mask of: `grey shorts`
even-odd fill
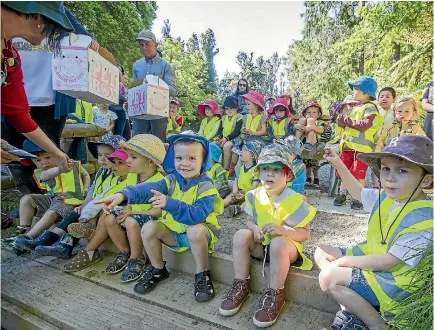
[[[73,212],[75,206],[65,204],[62,198],[57,196],[51,197],[47,195],[35,194],[30,194],[30,196],[34,202],[37,210],[35,217],[41,218],[47,211],[53,211],[57,213],[60,217],[62,219],[66,218],[69,213]]]

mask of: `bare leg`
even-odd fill
[[[117,248],[121,251],[130,252],[130,249],[127,238],[127,234],[122,230],[120,225],[117,224],[116,220],[114,215],[110,214],[105,216],[105,227],[109,236]]]
[[[229,141],[225,143],[223,147],[223,167],[227,170],[229,169],[231,161],[232,161],[232,153],[233,143]]]
[[[315,251],[315,253],[314,258],[319,268],[322,270],[330,266],[330,262],[339,258],[342,257],[342,253],[340,249],[339,248],[325,245],[320,245]]]
[[[31,226],[34,215],[35,217],[36,211],[36,206],[31,196],[32,195],[24,195],[20,200],[19,214],[20,218],[20,225],[23,226]]]
[[[125,227],[127,231],[128,240],[130,248],[130,258],[132,259],[141,258],[143,255],[142,250],[143,252],[143,244],[141,236],[141,229],[139,224],[135,219],[131,217],[127,217],[125,221]]]
[[[290,263],[297,261],[298,252],[296,247],[293,242],[284,237],[275,237],[273,238],[269,247],[270,259],[270,287],[275,290],[280,289],[284,286],[287,275],[289,271]]]
[[[237,279],[244,280],[249,277],[250,259],[251,254],[256,257],[263,257],[263,249],[262,244],[258,243],[254,241],[254,236],[252,231],[248,229],[239,229],[235,234],[233,240],[233,261],[235,277]]]
[[[313,145],[317,143],[316,132],[314,131],[310,131],[307,133],[306,142],[313,144],[311,145]],[[307,121],[307,125],[310,126],[315,126],[315,119],[311,118],[308,118]]]
[[[56,227],[51,230],[51,231],[59,236],[61,236],[67,232],[62,229],[57,227]]]
[[[33,238],[35,238],[39,236],[43,231],[49,229],[56,221],[59,217],[58,213],[54,211],[47,211],[44,215],[32,228],[27,234]]]
[[[319,166],[317,165],[313,167],[313,171],[314,179],[318,179],[319,177]]]
[[[303,117],[299,119],[297,124],[295,124],[295,128],[296,128],[295,132],[295,136],[299,139],[301,140],[304,133],[304,130],[303,130],[306,125],[306,118]]]
[[[308,180],[312,180],[312,167],[306,167],[306,175]]]
[[[240,156],[235,153],[232,153],[232,163],[237,164],[239,157]]]
[[[89,252],[92,251],[97,250],[102,244],[109,236],[106,227],[106,218],[107,214],[102,214],[99,219],[94,233],[85,249],[85,251]]]
[[[142,236],[143,244],[150,260],[152,266],[158,269],[162,269],[164,265],[162,253],[162,243],[163,243],[169,246],[176,246],[177,243],[173,234],[172,231],[161,222],[151,220],[146,223],[142,228],[141,232]]]

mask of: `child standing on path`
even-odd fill
[[[249,216],[246,223],[248,229],[242,229],[236,232],[233,241],[233,261],[235,277],[232,287],[220,306],[220,314],[228,317],[237,313],[250,292],[249,284],[250,280],[249,270],[251,257],[263,259],[270,262],[270,283],[261,299],[260,307],[253,316],[253,323],[259,327],[268,327],[274,324],[285,303],[284,284],[291,264],[304,270],[310,270],[313,262],[304,256],[302,242],[309,238],[309,224],[315,216],[317,210],[303,201],[302,195],[296,193],[287,187],[287,183],[294,178],[292,166],[289,160],[291,155],[283,145],[276,144],[269,147],[264,148],[259,157],[257,167],[262,186],[251,191],[246,194],[246,205],[244,210]]]
[[[118,117],[117,116],[114,112],[110,111],[109,110],[109,105],[105,105],[101,104],[96,108],[94,108],[93,115],[93,123],[98,126],[103,127],[105,130],[105,134],[108,135],[112,135],[112,131],[114,127],[115,121]]]
[[[217,135],[222,115],[221,114],[217,102],[213,100],[208,100],[203,104],[198,105],[198,111],[200,115],[204,118],[201,123],[199,132],[198,133],[199,135],[204,137],[208,141],[213,141]]]
[[[341,177],[354,199],[361,200],[365,209],[371,213],[365,242],[348,249],[326,246],[320,246],[315,253],[315,260],[321,270],[319,281],[322,290],[331,295],[345,310],[338,312],[331,329],[380,329],[390,329],[385,321],[392,321],[400,302],[405,299],[421,285],[413,281],[414,271],[426,249],[432,249],[433,229],[433,213],[432,200],[421,190],[432,184],[433,164],[433,143],[426,137],[410,135],[392,139],[390,144],[380,152],[360,154],[359,158],[369,165],[378,177],[384,190],[365,189],[351,173],[339,157],[331,149],[324,157],[341,173]]]
[[[386,87],[382,89],[381,89],[378,95],[378,103],[380,107],[379,110],[380,115],[382,115],[384,119],[383,123],[383,127],[387,128],[391,126],[392,125],[395,118],[393,109],[393,105],[395,102],[396,95],[396,91],[391,87]]]
[[[355,178],[359,180],[360,184],[364,187],[365,183],[366,174],[368,166],[356,156],[361,153],[368,152],[372,152],[375,146],[374,137],[377,132],[380,128],[383,122],[383,118],[379,113],[377,108],[372,101],[376,99],[375,91],[376,93],[377,83],[373,78],[365,76],[361,76],[357,80],[349,82],[349,86],[353,91],[354,99],[360,103],[351,110],[348,115],[344,114],[339,115],[336,120],[339,125],[344,127],[344,132],[340,143],[341,159]],[[334,206],[341,206],[346,202],[347,188],[342,182],[340,192],[334,201]],[[363,207],[360,201],[353,199],[351,206],[352,209],[362,209]],[[339,176],[338,171],[335,175]]]
[[[211,167],[211,157],[208,141],[203,137],[193,134],[177,134],[169,138],[170,145],[163,163],[163,167],[168,176],[159,182],[153,183],[143,183],[136,186],[129,186],[120,193],[106,198],[97,203],[103,203],[106,210],[112,210],[116,205],[127,203],[134,204],[150,202],[154,208],[163,210],[162,218],[157,221],[149,221],[142,227],[142,237],[144,246],[152,265],[144,274],[134,288],[135,292],[145,294],[153,290],[158,283],[169,276],[162,254],[162,244],[166,245],[172,250],[181,252],[191,248],[196,264],[194,295],[196,301],[201,302],[212,299],[215,293],[208,264],[208,252],[213,250],[220,232],[220,226],[216,217],[223,212],[223,203],[206,172]]]
[[[292,122],[292,116],[288,108],[288,102],[283,98],[276,98],[273,105],[267,112],[271,116],[268,127],[268,142],[273,143],[294,134],[294,125]]]

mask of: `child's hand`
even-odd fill
[[[316,127],[312,125],[308,125],[304,128],[305,132],[313,131],[315,128]]]
[[[123,225],[128,216],[131,214],[128,210],[127,212],[125,209],[121,211],[119,215],[116,219],[117,224],[122,225]]]
[[[269,233],[270,235],[283,236],[285,233],[285,231],[283,227],[273,223],[267,223],[262,227],[262,231],[265,235],[265,233]]]
[[[228,140],[224,137],[221,139],[220,140],[220,146],[223,147],[224,145]]]
[[[113,210],[115,206],[120,205],[118,204],[122,203],[125,198],[125,197],[122,193],[119,193],[112,195],[102,199],[94,202],[95,205],[102,204],[103,209],[106,214],[109,214],[111,210]]]
[[[244,128],[242,131],[244,134],[251,135],[252,133],[253,132],[249,129]]]
[[[334,167],[335,167],[343,161],[340,158],[332,148],[325,148],[325,152],[323,158],[328,162]]]
[[[256,229],[256,230],[253,231],[254,237],[255,242],[260,243],[263,241],[264,237],[264,235],[262,231],[258,226]]]
[[[167,200],[167,196],[156,190],[151,189],[151,192],[155,195],[151,198],[147,201],[153,205],[153,208],[158,208],[162,209],[166,206]]]

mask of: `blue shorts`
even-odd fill
[[[176,241],[177,245],[175,246],[168,246],[171,250],[175,251],[179,251],[181,249],[190,249],[191,245],[186,233],[182,233],[172,232]],[[212,234],[211,230],[207,227],[208,233],[208,245],[209,247],[212,240]]]
[[[375,294],[369,285],[361,269],[353,267],[352,270],[352,276],[351,281],[348,287],[354,291],[375,307],[379,307],[380,304]]]
[[[150,220],[157,220],[157,219],[149,215],[141,214],[131,214],[128,216],[132,218],[139,224],[140,228],[142,228],[144,224]],[[114,210],[110,212],[116,217],[118,217],[120,214],[121,210]]]

